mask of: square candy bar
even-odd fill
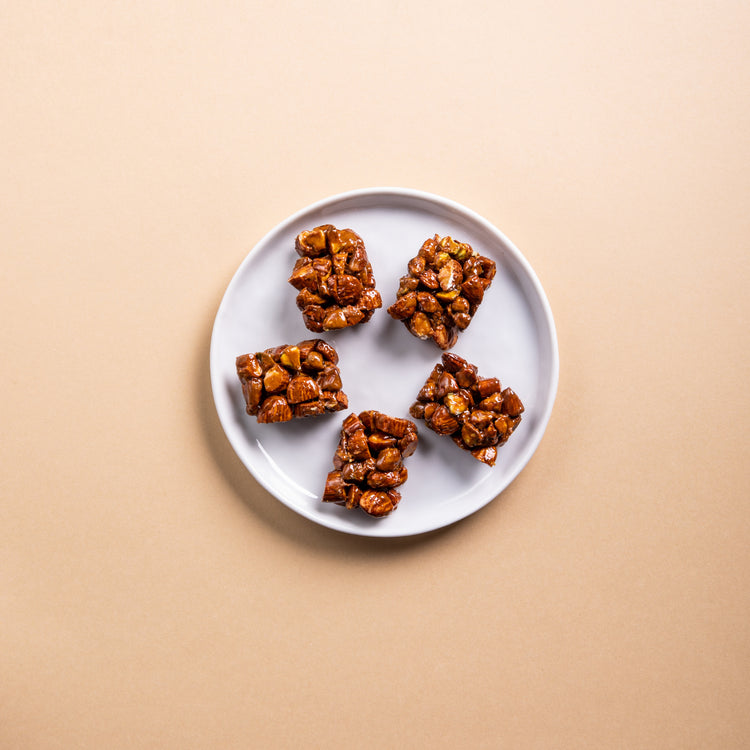
[[[339,504],[351,509],[358,507],[370,515],[380,517],[387,515],[395,509],[402,497],[396,488],[406,481],[408,473],[402,461],[416,450],[418,439],[416,426],[410,420],[392,417],[376,411],[365,411],[357,415],[352,413],[344,420],[339,444],[333,459],[334,469],[328,474],[322,500]]]
[[[259,423],[273,423],[287,421],[295,417],[315,416],[348,408],[348,399],[344,392],[338,367],[338,356],[334,348],[322,339],[311,339],[292,345],[283,345],[267,349],[260,353],[239,355],[236,360],[237,373],[240,380],[248,414],[256,416]]]
[[[417,255],[408,262],[408,274],[401,278],[396,300],[387,310],[394,319],[401,320],[413,335],[422,339],[431,339],[442,349],[448,349],[456,343],[458,332],[468,327],[495,275],[496,269],[495,262],[476,253],[469,244],[458,242],[449,237],[436,236],[424,242]]]
[[[498,378],[485,378],[478,376],[476,367],[455,354],[443,353],[441,362],[435,366],[410,409],[411,416],[425,421],[428,427],[438,434],[448,436],[460,447],[471,452],[474,457],[490,466],[494,465],[497,455],[497,448],[505,444],[520,422],[524,407],[519,397],[509,388],[503,389]]]
[[[380,294],[375,288],[375,281],[362,238],[351,229],[337,229],[334,225],[326,224],[302,232],[296,237],[295,248],[300,256],[288,281],[299,291],[295,301],[307,328],[313,332],[331,331],[367,322],[372,317],[374,310],[383,306]]]

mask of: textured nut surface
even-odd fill
[[[442,361],[435,366],[417,395],[417,399],[410,408],[410,415],[416,419],[423,419],[429,428],[441,435],[449,436],[460,447],[471,452],[476,459],[491,466],[496,462],[498,448],[505,444],[520,422],[524,407],[518,395],[510,388],[503,389],[498,378],[483,378],[478,376],[476,367],[457,355],[447,352],[442,355]]]
[[[405,482],[408,476],[407,470],[403,465],[403,459],[415,451],[418,441],[417,427],[409,420],[394,417],[372,410],[347,416],[342,425],[340,440],[333,458],[334,469],[328,475],[322,497],[323,502],[334,502],[350,509],[359,508],[369,515],[380,517],[392,512],[400,502],[401,496],[397,488]]]
[[[396,300],[387,310],[394,319],[401,320],[413,335],[422,339],[430,339],[441,349],[446,350],[455,344],[459,331],[468,327],[496,273],[495,261],[479,255],[466,243],[457,242],[448,236],[442,238],[437,235],[424,242],[417,255],[408,262],[408,275],[401,278]]]
[[[374,310],[382,306],[380,294],[375,288],[375,281],[362,238],[351,229],[337,229],[334,225],[326,224],[300,233],[295,240],[295,247],[299,257],[288,280],[298,291],[296,302],[307,328],[315,332],[338,330],[366,322],[372,317]]]
[[[287,421],[295,417],[310,417],[348,408],[348,399],[342,389],[341,377],[337,366],[338,356],[334,348],[322,339],[309,339],[296,344],[273,347],[257,353],[240,355],[236,360],[236,367],[246,405],[246,411],[249,415],[256,416],[259,423],[271,423]]]
[[[274,423],[287,421],[293,418],[293,413],[287,401],[283,396],[277,395],[273,395],[265,399],[258,410],[257,419],[258,423]]]

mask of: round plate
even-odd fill
[[[410,189],[379,188],[353,191],[322,200],[289,217],[265,236],[243,261],[226,290],[214,323],[210,353],[211,385],[221,425],[238,456],[261,485],[292,510],[324,526],[354,534],[385,537],[406,536],[430,531],[460,520],[492,501],[519,473],[538,446],[550,416],[557,387],[559,365],[555,328],[548,302],[535,273],[517,248],[497,229],[475,212],[442,197]],[[418,339],[385,311],[395,301],[399,280],[425,240],[436,234],[453,236],[496,261],[498,271],[470,326],[460,334],[453,351],[477,366],[481,377],[495,377],[518,393],[525,406],[522,422],[498,455],[496,466],[490,468],[416,419],[420,440],[417,452],[404,461],[410,476],[401,489],[402,501],[391,515],[379,519],[320,500],[346,414],[372,409],[400,417],[409,417],[409,408],[442,353],[432,341]],[[297,258],[294,241],[298,232],[325,223],[353,229],[363,238],[383,304],[368,323],[339,331],[314,334],[305,327],[295,303],[296,291],[287,281]],[[349,397],[349,410],[277,424],[259,424],[247,414],[234,362],[238,355],[316,337],[324,338],[337,349],[344,391]]]

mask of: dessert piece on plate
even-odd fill
[[[524,407],[516,393],[510,388],[503,389],[498,379],[480,377],[475,366],[453,353],[443,353],[441,362],[435,366],[410,409],[411,417],[424,420],[428,427],[438,434],[448,436],[460,447],[470,452],[478,460],[491,466],[496,462],[498,448],[503,446],[520,423]]]
[[[343,391],[336,349],[323,339],[310,339],[291,345],[280,345],[260,352],[240,355],[236,360],[236,367],[245,400],[247,414],[256,416],[258,423],[272,423],[288,421],[296,417],[316,416],[348,408],[348,399]]]
[[[340,440],[333,459],[334,470],[328,473],[322,498],[323,502],[333,502],[344,506],[349,509],[359,508],[371,516],[382,517],[392,512],[401,500],[401,494],[396,488],[403,484],[409,475],[402,461],[415,451],[418,443],[417,428],[411,420],[392,417],[377,411],[362,411],[359,415],[352,413],[343,421]]]
[[[351,229],[338,229],[329,223],[302,232],[296,237],[295,248],[300,257],[296,262],[288,282],[298,290],[296,303],[307,329],[316,332],[331,331],[352,326],[369,321],[375,310],[383,305],[380,295],[376,289],[373,273],[362,238]]]
[[[416,256],[408,262],[408,275],[401,277],[396,300],[388,309],[388,313],[394,318],[403,322],[411,333],[421,339],[430,339],[442,349],[448,349],[455,344],[459,332],[468,327],[495,275],[496,266],[494,261],[475,252],[469,244],[456,241],[448,236],[442,238],[437,235],[424,242]]]

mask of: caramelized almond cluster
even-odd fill
[[[327,224],[299,233],[295,243],[296,251],[301,256],[296,262],[289,281],[299,292],[296,299],[297,307],[301,310],[306,327],[313,332],[331,331],[366,322],[371,318],[374,310],[383,306],[380,294],[375,288],[375,281],[363,240],[351,229],[337,229],[333,225]]]
[[[425,421],[428,427],[438,434],[449,436],[460,447],[470,452],[480,461],[491,466],[495,463],[498,448],[505,444],[520,422],[524,407],[519,397],[509,388],[503,389],[498,378],[483,378],[478,376],[477,367],[453,353],[443,353],[442,363],[435,366],[410,409],[411,416]]]
[[[333,502],[351,509],[359,507],[368,514],[374,516],[385,516],[395,509],[402,497],[396,488],[406,481],[408,474],[402,460],[416,451],[418,440],[416,426],[409,420],[389,416],[379,412],[370,410],[362,412],[358,415],[352,413],[344,420],[339,444],[333,459],[334,470],[328,474],[322,499],[326,502]]]
[[[344,409],[348,406],[348,399],[343,390],[338,364],[338,355],[334,348],[322,339],[304,340],[295,345],[283,345],[267,349],[260,353],[239,355],[236,360],[236,366],[246,404],[247,414],[257,416],[258,423],[272,423],[288,421],[295,417],[315,416]]]
[[[396,302],[388,308],[388,313],[394,318],[403,322],[412,334],[422,339],[431,339],[442,349],[447,349],[454,345],[459,331],[467,328],[495,274],[496,268],[494,261],[476,253],[469,244],[458,242],[447,236],[441,238],[437,235],[424,242],[417,256],[409,260],[408,275],[401,277]]]

